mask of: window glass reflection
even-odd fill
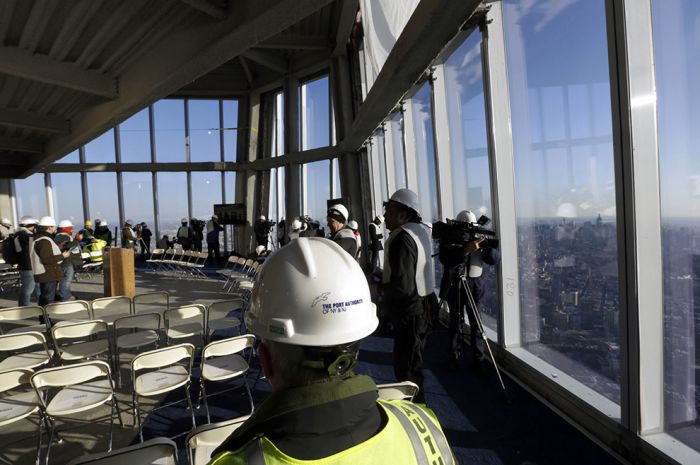
[[[620,402],[619,304],[614,171],[605,8],[603,0],[561,0],[546,2],[504,0],[503,7],[515,164],[519,270],[523,343],[532,352],[614,402]]]
[[[55,163],[80,163],[79,152],[78,150],[75,150],[62,158],[56,161]]]
[[[439,220],[436,170],[431,98],[432,88],[426,82],[410,100],[414,129],[413,135],[416,152],[416,162],[418,181],[417,192],[419,199],[421,217],[427,222],[434,222]]]
[[[155,227],[153,205],[153,199],[152,176],[151,172],[126,172],[122,174],[124,210],[126,219],[131,219],[138,223],[145,222],[151,231],[155,233]]]
[[[334,191],[331,196],[334,198],[338,198],[342,196],[341,182],[340,173],[339,162],[338,158],[333,158],[331,161],[333,165],[334,181]]]
[[[121,163],[151,162],[151,158],[149,112],[148,108],[145,108],[119,125]]]
[[[82,227],[84,218],[82,195],[82,186],[80,173],[51,173],[51,183],[53,195],[54,209],[54,214],[57,221],[68,219],[76,226],[76,232]]]
[[[158,172],[157,179],[160,232],[161,236],[167,234],[171,240],[180,225],[181,218],[188,218],[187,179],[186,173],[178,172]]]
[[[85,146],[85,159],[86,163],[115,163],[115,147],[114,130],[110,129],[98,137],[94,139]]]
[[[191,172],[191,180],[193,217],[206,221],[210,219],[213,212],[213,204],[222,204],[221,187],[221,172]]]
[[[86,173],[87,180],[90,215],[93,220],[100,219],[107,222],[109,227],[113,229],[120,226],[119,210],[118,205],[117,182],[116,173]],[[113,238],[115,237],[113,232]]]
[[[397,112],[388,120],[392,141],[394,165],[396,189],[407,188],[406,173],[404,135],[403,112]]]
[[[155,154],[157,162],[185,162],[185,157],[186,138],[185,135],[185,123],[184,100],[159,100],[153,105],[154,111]]]
[[[18,217],[27,216],[31,216],[37,219],[44,215],[48,215],[48,210],[46,200],[45,182],[43,173],[36,173],[24,179],[18,179],[14,180],[14,190],[17,206],[17,211]]]
[[[194,162],[215,161],[221,161],[221,133],[219,129],[221,126],[219,116],[219,100],[188,100],[189,126],[190,152],[190,161]]]
[[[380,129],[374,133],[372,145],[372,156],[376,161],[376,167],[378,172],[375,175],[378,182],[378,188],[377,193],[380,197],[378,203],[380,207],[383,203],[383,202],[388,200],[391,194],[388,191],[387,173],[384,138],[384,131]]]
[[[305,211],[303,213],[320,222],[323,227],[325,224],[327,207],[326,202],[330,198],[329,160],[321,160],[321,161],[305,164],[303,172],[304,176],[303,185]]]
[[[330,135],[329,90],[328,77],[325,76],[306,83],[301,86],[301,140],[302,150],[307,150],[331,145],[330,144]]]
[[[238,100],[223,100],[223,119],[224,127],[223,131],[224,141],[224,161],[229,161],[233,162],[237,161],[237,142],[239,133],[242,129],[238,128]]]
[[[664,381],[665,403],[664,418],[667,431],[695,449],[700,451],[700,380],[697,369],[700,362],[700,160],[696,154],[700,138],[697,130],[700,119],[697,109],[700,102],[700,84],[696,78],[700,69],[700,3],[693,0],[666,2],[653,0],[652,7],[654,50],[657,97],[661,200],[664,310]]]

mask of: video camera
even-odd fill
[[[196,219],[197,218],[193,218],[190,220],[190,224],[193,229],[194,230],[198,231],[202,231],[205,227],[206,223],[202,220]]]
[[[476,224],[448,219],[444,222],[439,221],[433,224],[432,237],[439,241],[441,249],[449,247],[459,246],[464,247],[470,242],[480,239],[484,239],[482,247],[488,247],[497,249],[499,246],[499,240],[495,232],[483,227],[491,221],[487,216],[483,215],[477,220]]]

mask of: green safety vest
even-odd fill
[[[270,440],[263,436],[255,438],[238,450],[221,452],[210,461],[209,465],[307,465],[311,463],[322,465],[353,465],[360,464],[367,465],[392,463],[404,465],[452,465],[456,463],[443,432],[432,411],[419,405],[404,400],[392,401],[378,400],[388,419],[384,428],[377,434],[364,442],[325,458],[314,460],[299,460],[288,456],[278,449]]]

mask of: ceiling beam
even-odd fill
[[[339,3],[340,11],[337,26],[334,48],[332,55],[335,56],[339,55],[345,52],[347,42],[350,36],[353,26],[355,23],[359,6],[359,0],[346,0]]]
[[[223,20],[228,16],[228,12],[224,9],[214,4],[208,0],[180,0],[184,3],[199,11],[208,15],[216,19]]]
[[[445,45],[451,39],[458,33],[461,27],[473,14],[481,2],[477,0],[454,1],[450,0],[421,0],[388,56],[386,61],[358,112],[346,138],[339,142],[340,152],[353,152],[358,150],[404,95],[422,75]]]
[[[286,59],[273,51],[259,50],[252,49],[244,53],[242,56],[261,65],[280,73],[286,73],[288,68],[288,63]]]
[[[117,98],[117,85],[116,80],[97,72],[85,70],[74,64],[56,61],[44,55],[34,55],[15,48],[7,47],[0,47],[0,73],[6,74],[34,81],[71,89],[112,99]]]
[[[0,151],[10,151],[32,153],[41,153],[43,150],[43,144],[33,140],[26,140],[13,138],[4,136],[0,136]]]
[[[257,45],[256,48],[282,49],[301,50],[329,50],[330,46],[328,38],[321,35],[313,35],[315,36],[296,34],[282,34],[273,37]]]
[[[5,126],[24,128],[46,132],[62,134],[68,134],[70,131],[70,121],[59,117],[42,115],[36,113],[7,108],[0,108],[0,125]]]
[[[250,68],[246,60],[243,56],[239,56],[238,59],[244,72],[248,85],[251,89],[253,86],[253,76]]]

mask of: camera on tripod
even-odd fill
[[[439,242],[441,249],[449,247],[465,246],[474,240],[483,239],[482,248],[487,247],[498,249],[499,245],[499,239],[494,231],[484,228],[491,220],[483,214],[475,223],[466,222],[448,219],[444,222],[439,221],[433,224],[432,237]]]

